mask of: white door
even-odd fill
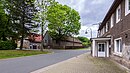
[[[105,44],[103,43],[99,43],[98,46],[98,57],[105,57]]]

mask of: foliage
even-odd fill
[[[44,35],[44,33],[47,27],[46,28],[47,22],[47,16],[48,6],[50,6],[56,1],[54,0],[40,0],[42,1],[37,1],[36,5],[39,10],[38,11],[36,15],[35,16],[34,20],[36,20],[39,24],[39,25],[41,28],[41,35],[43,35]],[[44,44],[44,42],[41,42],[42,47],[41,45],[41,51],[43,51],[44,46],[43,48]],[[43,40],[43,36],[42,36],[42,40]]]
[[[82,42],[83,46],[90,46],[91,44],[91,42],[88,38],[84,37],[76,37]]]
[[[9,33],[9,29],[7,23],[7,17],[5,13],[4,8],[3,1],[0,1],[0,40],[6,40],[6,38],[5,38]]]
[[[56,3],[55,1],[53,5],[48,7],[47,18],[48,22],[49,22],[48,26],[49,30],[49,34],[53,37],[52,38],[59,41],[65,37],[63,36],[68,36],[77,35],[79,32],[80,28],[81,24],[80,26],[80,20],[79,22],[80,18],[79,13],[73,9],[72,9],[66,5],[62,5],[57,2]]]
[[[0,41],[0,50],[12,50],[16,49],[17,45],[15,42],[11,41]]]
[[[6,0],[7,4],[6,10],[8,14],[8,18],[9,24],[11,24],[12,27],[14,32],[18,34],[21,39],[21,44],[20,49],[22,49],[23,43],[23,39],[30,31],[31,30],[36,27],[38,26],[35,24],[35,21],[33,21],[34,16],[37,11],[34,4],[35,0]]]
[[[41,2],[37,3],[37,1],[40,1],[40,0],[34,1],[36,0],[1,0],[0,3],[0,40],[5,41],[5,42],[8,40],[15,40],[19,39],[21,40],[21,44],[20,49],[22,50],[23,45],[23,41],[24,39],[28,34],[29,33],[40,25],[40,26],[42,30],[41,32],[43,36],[43,32],[45,29],[43,28],[45,24],[48,24],[49,32],[53,39],[59,40],[63,39],[64,36],[69,36],[76,35],[80,32],[78,32],[80,29],[80,21],[79,23],[80,18],[79,13],[73,9],[65,5],[62,5],[56,2],[54,1],[56,0],[41,0]],[[38,10],[39,8],[39,12]]]

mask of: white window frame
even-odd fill
[[[119,5],[116,11],[116,23],[118,23],[121,19],[121,5]],[[120,9],[120,13],[119,12],[118,10]],[[119,13],[120,14],[120,18],[119,15]]]
[[[117,49],[117,40],[121,40],[120,41],[119,50],[123,48],[121,47],[120,47],[122,44],[122,38],[118,38],[114,40],[114,54],[121,56],[122,56],[122,52],[118,52]]]
[[[125,16],[129,14],[130,12],[129,6],[129,2],[130,0],[125,0]]]
[[[110,22],[111,25],[111,29],[114,25],[114,14],[112,14],[111,19],[111,24]]]

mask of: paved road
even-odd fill
[[[27,57],[13,59],[5,60],[0,60],[0,73],[29,73],[38,69],[49,66],[50,65],[63,61],[68,59],[79,55],[90,51],[84,50],[59,50],[61,51],[57,50],[54,50],[55,53],[51,54],[40,55]]]

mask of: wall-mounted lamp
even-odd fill
[[[125,38],[128,38],[128,34],[125,34]]]

